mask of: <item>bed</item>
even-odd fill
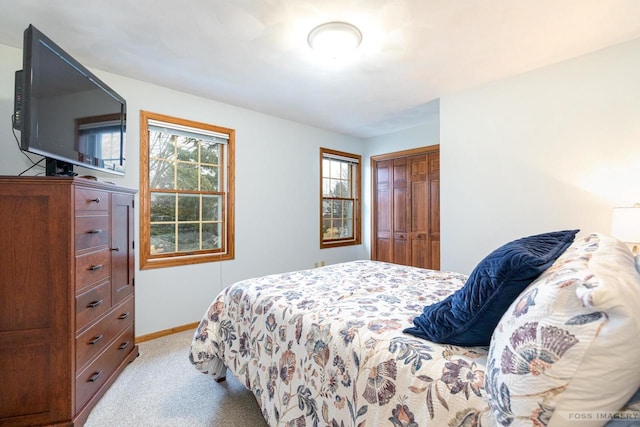
[[[633,256],[625,245],[610,237],[595,233],[574,241],[575,230],[553,235],[553,257],[536,249],[549,243],[536,235],[510,242],[486,257],[468,277],[457,273],[428,270],[368,260],[348,262],[319,268],[265,276],[237,282],[223,290],[206,311],[194,335],[189,356],[196,369],[221,381],[231,371],[255,396],[270,426],[421,426],[566,425],[570,421],[581,421],[578,425],[601,426],[615,417],[640,420],[633,394],[640,386],[640,322],[635,312],[640,305],[640,280]],[[533,259],[539,271],[530,271]],[[489,305],[501,299],[497,308]]]

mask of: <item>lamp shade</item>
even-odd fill
[[[640,207],[633,206],[635,207],[619,207],[613,209],[612,222],[612,235],[622,241],[628,243],[640,243]]]

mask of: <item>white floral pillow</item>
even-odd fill
[[[488,359],[485,386],[498,426],[601,426],[607,422],[606,411],[614,412],[621,408],[640,386],[640,276],[636,270],[634,258],[626,245],[613,238],[600,234],[593,234],[582,239],[577,239],[556,262],[525,290],[504,315],[493,333]]]

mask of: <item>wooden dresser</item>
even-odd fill
[[[43,177],[0,177],[0,426],[55,425],[83,425],[92,408],[125,367],[138,356],[138,349],[134,341],[134,190],[83,178]]]

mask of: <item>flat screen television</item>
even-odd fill
[[[20,131],[20,148],[24,151],[44,156],[46,160],[46,175],[75,175],[72,167],[76,165],[117,175],[125,175],[126,100],[119,95],[31,24],[24,32],[23,69],[16,72],[14,112],[14,128]]]

